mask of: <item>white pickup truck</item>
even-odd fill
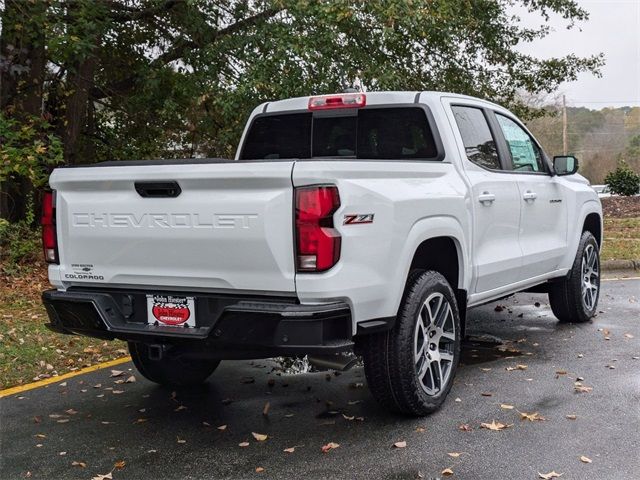
[[[222,360],[306,355],[339,363],[341,352],[354,352],[363,356],[368,385],[375,398],[388,410],[422,416],[439,408],[450,389],[459,359],[467,309],[524,290],[547,291],[554,314],[562,322],[586,322],[596,313],[599,290],[599,252],[602,240],[602,210],[597,194],[577,172],[575,157],[547,157],[535,139],[512,113],[495,104],[471,97],[435,92],[344,93],[263,103],[250,114],[235,160],[203,159],[110,162],[55,169],[43,205],[43,242],[53,289],[42,293],[53,331],[127,341],[135,365],[145,377],[160,384],[187,385],[205,381]]]

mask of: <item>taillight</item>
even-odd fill
[[[323,96],[311,97],[308,103],[308,110],[340,109],[338,108],[358,108],[366,106],[366,95],[363,93],[355,93],[353,94],[327,95]]]
[[[47,191],[43,193],[42,206],[42,215],[41,219],[42,231],[42,239],[45,261],[49,263],[58,263],[58,255],[57,240],[55,220],[55,207],[54,203],[55,199],[55,193],[51,191]]]
[[[320,272],[328,270],[336,264],[340,256],[341,239],[339,233],[334,228],[333,215],[340,205],[340,200],[337,187],[333,186],[313,186],[295,188],[296,222],[296,250],[297,272]]]

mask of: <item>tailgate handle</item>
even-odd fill
[[[174,181],[167,181],[163,182],[135,182],[135,189],[141,197],[150,198],[174,198],[180,195],[181,189],[178,183]]]

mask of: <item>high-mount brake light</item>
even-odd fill
[[[358,108],[366,106],[366,95],[363,93],[350,93],[348,94],[328,95],[324,96],[310,97],[308,105],[308,110],[314,110],[338,109],[345,108]]]
[[[47,191],[43,193],[42,204],[42,215],[41,219],[42,233],[42,240],[44,256],[47,263],[59,263],[58,255],[57,236],[55,220],[55,192]]]
[[[333,222],[333,215],[340,205],[340,200],[337,186],[313,186],[311,187],[296,187],[295,192],[295,202],[296,210],[295,215],[296,237],[296,263],[298,272],[321,272],[332,268],[338,261],[340,256],[341,242],[340,234],[335,230]]]

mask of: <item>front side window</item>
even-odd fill
[[[462,106],[453,106],[452,110],[462,138],[467,158],[472,162],[482,167],[495,170],[499,170],[501,167],[495,141],[492,134],[483,110],[479,108]]]
[[[418,106],[390,108],[367,108],[349,112],[313,114],[309,112],[268,115],[257,117],[252,124],[246,137],[240,159],[330,158],[392,160],[397,159],[415,159],[436,160],[440,159],[436,143],[424,110]]]
[[[510,155],[511,168],[515,171],[530,172],[544,172],[545,168],[541,150],[528,133],[523,128],[510,118],[499,114],[495,114],[505,138]]]

